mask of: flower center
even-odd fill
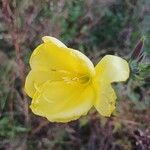
[[[90,77],[88,75],[84,75],[84,76],[79,77],[79,82],[82,84],[88,83],[90,81]]]
[[[87,75],[83,75],[79,74],[81,75],[77,74],[74,74],[68,71],[63,70],[51,69],[51,71],[60,73],[62,77],[63,80],[68,83],[75,83],[86,84],[90,82],[91,80],[90,76],[86,74]]]

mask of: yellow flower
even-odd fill
[[[32,98],[32,102],[30,107],[34,114],[45,117],[52,122],[68,122],[77,119],[82,115],[86,115],[93,105],[101,115],[106,116],[110,116],[115,108],[115,104],[116,96],[111,84],[113,82],[125,81],[129,76],[129,67],[127,62],[123,59],[119,57],[111,55],[107,55],[97,64],[95,69],[92,63],[85,55],[78,51],[73,49],[69,48],[57,39],[53,37],[46,36],[41,39],[45,42],[36,48],[31,56],[30,61],[31,70],[28,75],[26,79],[25,86],[25,90],[28,95]]]

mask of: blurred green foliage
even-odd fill
[[[110,150],[123,149],[127,150],[131,149],[148,150],[150,145],[149,142],[150,130],[149,125],[150,121],[149,117],[150,113],[150,50],[150,2],[147,0],[87,0],[57,0],[16,0],[6,1],[0,1],[0,91],[0,149],[19,149],[66,150],[94,150],[101,149]],[[26,101],[27,97],[23,94],[23,85],[21,84],[20,71],[17,60],[16,53],[16,47],[18,46],[20,50],[20,55],[23,64],[23,76],[25,76],[29,70],[29,58],[33,50],[41,41],[41,37],[45,35],[54,36],[60,39],[67,45],[73,48],[78,49],[86,54],[95,64],[99,61],[101,57],[107,54],[113,54],[121,56],[130,62],[131,72],[130,79],[124,84],[113,84],[118,92],[117,109],[110,118],[105,118],[96,113],[94,109],[90,111],[89,115],[71,123],[67,124],[59,124],[49,123],[42,118],[35,116],[29,111],[29,114],[25,109],[25,103],[30,104],[30,100]],[[131,55],[136,45],[143,35],[146,36],[143,49],[144,57],[139,63],[135,60],[131,60]]]

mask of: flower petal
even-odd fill
[[[40,85],[49,80],[50,81],[55,81],[62,80],[61,77],[62,73],[56,73],[55,71],[39,70],[31,70],[27,76],[25,82],[25,90],[27,94],[31,97],[33,97],[34,94]]]
[[[113,89],[110,84],[106,84],[102,83],[104,84],[100,83],[102,84],[95,83],[96,95],[97,97],[94,105],[97,110],[101,115],[106,116],[110,116],[113,111],[114,111],[115,107],[116,94],[115,93]]]
[[[67,47],[67,46],[57,39],[53,37],[48,36],[44,36],[43,38],[42,36],[42,40],[45,42],[43,43],[46,43],[48,42],[55,45],[59,47]]]
[[[51,42],[47,42],[47,40],[44,41],[46,42],[42,44],[37,47],[34,51],[31,57],[30,61],[30,65],[32,69],[41,70],[60,70],[72,72],[74,74],[94,74],[95,72],[94,66],[93,65],[91,61],[84,55],[80,52],[66,47],[60,47],[55,45],[57,44],[51,44]]]
[[[41,87],[41,91],[36,93],[33,98],[31,106],[32,111],[36,114],[42,116],[46,117],[49,121],[56,122],[68,122],[72,120],[74,120],[78,118],[82,115],[85,115],[89,110],[92,107],[94,98],[94,93],[93,89],[89,86],[85,88],[77,84],[69,84],[62,81],[57,81],[59,82],[47,82]]]
[[[96,66],[96,80],[110,83],[115,82],[123,81],[127,80],[127,79],[129,76],[129,66],[126,60],[123,59],[117,56],[110,55],[106,55]]]

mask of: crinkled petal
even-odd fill
[[[44,37],[44,40],[46,42],[40,45],[36,48],[31,56],[30,63],[31,68],[35,70],[47,70],[62,70],[71,72],[75,74],[88,74],[93,75],[95,71],[94,67],[92,63],[85,55],[78,51],[68,48],[64,46],[57,46],[57,45],[47,41],[48,40],[46,37],[46,41]]]
[[[71,84],[61,81],[57,81],[59,82],[47,82],[40,88],[41,92],[36,92],[33,98],[31,106],[32,111],[36,114],[42,116],[46,117],[49,121],[56,122],[68,122],[77,119],[82,115],[85,115],[89,110],[92,106],[94,101],[95,96],[92,87],[88,86],[89,87],[83,87],[77,84]]]
[[[129,75],[129,66],[126,60],[123,59],[117,56],[109,55],[105,55],[107,56],[103,57],[101,61],[97,64],[95,68],[96,70],[96,80],[99,81],[111,83],[114,82],[124,81],[128,79]]]
[[[101,84],[95,83],[96,99],[94,105],[97,110],[100,114],[104,116],[109,117],[115,109],[115,105],[116,97],[115,91],[113,89],[110,84],[106,84],[102,83]]]
[[[63,79],[61,77],[62,73],[56,73],[56,71],[39,70],[31,70],[27,76],[25,82],[25,90],[27,94],[31,97],[33,97],[33,96],[37,89],[37,91],[40,89],[38,89],[40,85],[41,85],[45,82],[49,80],[50,81],[58,81]]]

